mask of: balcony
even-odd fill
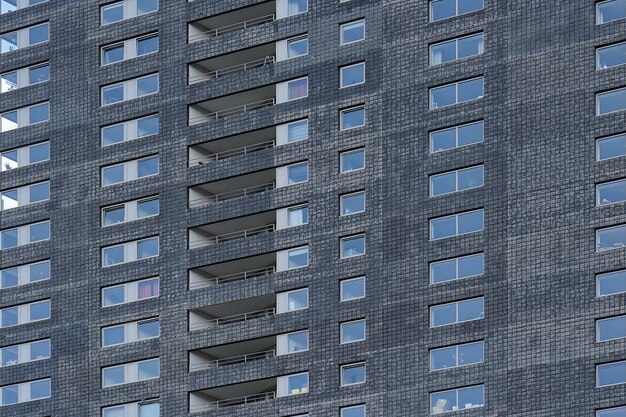
[[[189,249],[201,248],[206,246],[259,235],[274,232],[276,229],[276,211],[271,211],[209,224],[195,227],[189,229]]]
[[[238,51],[189,64],[188,69],[188,81],[189,85],[220,78],[235,73],[247,71],[272,65],[275,61],[275,43],[269,43],[263,45]]]
[[[277,378],[269,378],[260,380],[207,389],[191,392],[189,395],[189,411],[192,413],[206,411],[255,403],[272,400],[276,397],[277,383]]]
[[[251,257],[210,265],[200,267],[189,270],[189,289],[192,290],[261,277],[267,277],[276,272],[276,252]]]
[[[218,15],[213,16],[192,22],[188,24],[188,42],[191,43],[205,41],[226,34],[239,31],[273,22],[276,18],[276,1],[269,1],[248,7],[242,8]]]
[[[189,352],[189,372],[199,371],[218,368],[227,366],[260,361],[272,358],[276,356],[276,336],[271,336],[262,338],[195,350]]]
[[[258,130],[203,143],[189,147],[189,166],[202,165],[222,161],[231,158],[265,150],[276,146],[276,127],[272,127]]]
[[[268,294],[266,295],[239,300],[193,309],[189,311],[189,331],[204,330],[204,329],[213,328],[251,321],[274,316],[276,312],[276,298],[275,294]]]

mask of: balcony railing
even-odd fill
[[[191,208],[196,207],[214,202],[218,202],[231,199],[245,196],[264,192],[272,190],[275,188],[275,182],[259,185],[224,193],[216,194],[210,196],[198,198],[189,201],[189,205]]]
[[[233,115],[244,113],[275,105],[275,98],[271,98],[222,110],[210,113],[205,113],[201,115],[190,118],[190,125],[196,124],[211,120],[216,120]]]
[[[192,249],[233,240],[245,238],[275,231],[275,225],[273,224],[257,227],[229,233],[210,237],[197,239],[189,242],[189,248]]]
[[[251,320],[268,317],[275,315],[275,308],[269,308],[262,310],[254,311],[231,316],[222,317],[197,323],[189,324],[190,331],[204,329],[216,326],[228,325],[236,323],[245,322]]]
[[[202,288],[212,285],[217,284],[223,284],[243,280],[269,275],[275,273],[275,266],[258,269],[233,274],[225,275],[217,277],[209,278],[203,278],[203,282],[195,282],[190,285],[190,290]]]
[[[211,361],[204,363],[199,363],[190,365],[190,371],[195,371],[209,369],[238,364],[251,362],[261,360],[269,359],[275,357],[275,350],[269,350],[265,351],[242,355],[235,356]]]
[[[246,71],[250,69],[258,68],[273,64],[275,60],[275,56],[268,56],[264,58],[225,68],[192,76],[189,79],[189,83],[192,84],[222,77],[233,73]]]
[[[190,159],[190,163],[193,165],[202,165],[206,163],[222,160],[234,157],[251,153],[270,148],[275,147],[275,141],[274,140],[265,142],[248,146],[225,151],[216,153],[209,155],[201,157]]]
[[[220,35],[232,32],[239,30],[243,30],[252,27],[261,25],[275,20],[275,15],[271,14],[244,21],[214,29],[202,32],[189,36],[189,42],[193,42],[212,37],[216,37]]]
[[[273,391],[263,393],[250,395],[242,397],[221,400],[203,404],[199,404],[190,406],[190,412],[197,412],[210,410],[214,409],[234,406],[241,405],[263,401],[271,400],[275,398],[275,392]]]

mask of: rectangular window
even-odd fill
[[[596,115],[598,116],[607,114],[626,110],[626,88],[620,88],[596,94]]]
[[[437,43],[430,46],[430,65],[437,65],[483,54],[484,50],[484,37],[483,33],[466,36],[443,42]]]
[[[340,68],[340,88],[343,88],[356,85],[365,83],[365,62],[354,64],[346,66]]]
[[[0,172],[7,171],[49,160],[49,142],[43,142],[38,144],[27,146],[20,148],[5,151],[0,153]]]
[[[51,274],[50,267],[50,260],[43,261],[16,266],[0,270],[0,289],[4,289],[50,279]]]
[[[0,54],[6,53],[44,42],[49,41],[49,25],[48,22],[32,26],[31,26],[12,32],[4,33],[0,34]]]
[[[308,139],[308,119],[304,119],[286,124],[286,129],[287,143],[297,142]]]
[[[307,205],[301,205],[303,206],[291,207],[286,209],[287,223],[287,227],[294,227],[308,224],[309,220],[309,210]]]
[[[159,277],[154,277],[152,278],[130,282],[123,284],[102,288],[102,307],[106,307],[130,303],[147,299],[159,297]]]
[[[600,139],[596,140],[596,155],[597,155],[596,159],[599,161],[626,156],[626,134],[621,134]]]
[[[158,11],[158,0],[124,0],[102,6],[100,9],[101,17],[101,25],[106,25],[143,15]]]
[[[308,47],[309,43],[307,34],[303,36],[301,36],[287,40],[287,58],[293,58],[306,55],[308,54]]]
[[[366,194],[364,190],[359,192],[351,193],[340,196],[340,212],[341,216],[346,216],[364,212],[366,208]]]
[[[50,107],[48,102],[45,102],[21,108],[0,114],[0,132],[5,132],[24,127],[48,121],[50,116]]]
[[[6,308],[0,310],[0,328],[4,328],[22,325],[38,321],[45,320],[50,318],[50,299]]]
[[[596,185],[596,202],[597,206],[601,206],[619,203],[626,201],[626,179],[621,180],[613,181],[605,183]]]
[[[0,233],[0,250],[3,250],[47,240],[50,239],[50,221],[42,221],[44,222],[35,223],[16,227],[16,228],[1,230]]]
[[[308,288],[303,288],[285,292],[277,293],[276,298],[276,313],[279,314],[301,310],[309,308],[309,292]]]
[[[366,294],[366,279],[363,275],[363,277],[359,277],[346,279],[340,281],[340,301],[342,302],[365,298]]]
[[[356,320],[342,323],[340,325],[340,343],[345,344],[357,342],[362,341],[366,339],[366,323],[365,319]]]
[[[365,255],[366,251],[366,239],[365,234],[360,234],[358,235],[344,237],[340,239],[340,255],[341,259],[351,258],[353,257]]]
[[[361,127],[365,125],[365,121],[366,113],[365,106],[362,105],[345,109],[340,111],[340,129],[342,131],[356,128]]]
[[[471,167],[430,176],[430,196],[432,197],[457,192],[484,186],[484,168],[483,164],[478,166]]]
[[[626,316],[618,316],[609,318],[596,320],[596,341],[599,342],[624,338],[626,338]]]
[[[50,358],[51,344],[50,339],[46,339],[5,347],[0,349],[0,367],[3,367],[31,362]]]
[[[602,24],[623,19],[626,18],[626,0],[607,0],[596,3],[597,24]]]
[[[359,20],[350,22],[340,25],[340,44],[343,45],[349,44],[361,41],[365,39],[365,22],[364,18]]]
[[[361,148],[355,150],[347,151],[340,153],[340,173],[347,173],[361,170],[365,168],[365,150]]]
[[[102,187],[131,181],[159,174],[159,156],[152,156],[150,157],[128,161],[123,163],[104,167],[101,169]]]
[[[596,375],[597,387],[602,387],[614,385],[622,384],[626,383],[626,361],[621,361],[619,362],[615,362],[598,365],[596,367]]]
[[[151,34],[129,39],[119,42],[101,47],[101,65],[106,65],[131,59],[145,55],[158,52],[159,48],[159,38],[158,34]]]
[[[447,282],[470,277],[479,276],[484,273],[484,254],[482,253],[459,257],[430,263],[430,280],[431,284]]]
[[[287,167],[287,181],[288,185],[292,185],[307,182],[309,178],[308,162],[303,162],[305,163],[300,163],[288,166]]]
[[[466,234],[479,232],[484,229],[484,210],[482,209],[472,211],[436,218],[430,220],[430,240],[436,240]]]
[[[359,363],[350,364],[346,365],[342,365],[340,369],[341,377],[341,386],[347,386],[361,384],[366,382],[366,365],[364,361]]]
[[[277,336],[277,354],[278,356],[295,353],[303,352],[309,349],[309,330],[304,330],[280,335]]]
[[[626,417],[626,407],[616,407],[618,408],[613,408],[601,410],[596,411],[596,417]]]
[[[455,324],[470,321],[484,319],[484,297],[479,297],[471,299],[438,305],[430,307],[431,324],[431,328]]]
[[[0,75],[0,93],[6,92],[45,82],[49,80],[49,63],[44,63],[7,72]]]
[[[607,296],[624,293],[626,292],[626,270],[617,271],[596,275],[596,294],[598,297]]]
[[[104,227],[128,222],[159,215],[160,209],[160,201],[159,197],[148,197],[143,199],[126,202],[102,208],[102,226]]]
[[[365,404],[361,404],[359,405],[349,406],[340,408],[340,417],[366,417],[366,406]]]
[[[42,3],[48,2],[48,0],[0,0],[0,14],[4,14],[10,12],[26,8],[27,7]]]
[[[483,0],[431,0],[429,4],[430,8],[430,21],[433,22],[469,13],[483,9],[484,5]]]
[[[309,258],[308,246],[296,248],[287,251],[287,269],[294,269],[308,266]]]
[[[140,260],[159,256],[159,236],[149,238],[106,247],[102,247],[102,267],[106,267]]]
[[[159,358],[152,359],[102,368],[102,388],[152,379],[159,378],[160,374],[160,363]]]
[[[24,206],[49,200],[50,196],[50,184],[48,180],[43,182],[37,183],[10,190],[7,190],[0,192],[0,211]]]
[[[287,95],[286,100],[278,100],[278,102],[295,100],[308,97],[308,77],[304,77],[286,82],[286,89]]]
[[[481,76],[476,78],[436,87],[430,89],[430,109],[436,109],[445,107],[482,98],[484,95],[484,77]]]
[[[308,372],[301,373],[278,377],[277,380],[277,397],[281,397],[304,394],[309,392],[309,377]]]
[[[102,347],[106,347],[111,346],[135,342],[159,337],[160,333],[160,322],[158,318],[152,318],[143,320],[104,327],[102,329],[102,339],[101,341]]]
[[[477,385],[444,391],[430,393],[431,407],[431,414],[439,414],[448,412],[474,408],[484,406],[484,385]]]
[[[101,87],[101,105],[105,106],[139,98],[149,95],[155,94],[159,92],[159,74],[156,73],[145,76],[129,80],[122,82]]]
[[[160,118],[158,114],[143,117],[138,119],[134,119],[119,123],[102,127],[101,130],[101,144],[103,147],[136,139],[159,134],[160,128]]]
[[[603,47],[597,48],[596,60],[597,64],[597,69],[601,70],[626,64],[626,42],[622,42],[620,43]]]
[[[617,226],[600,229],[596,231],[596,247],[597,251],[603,251],[623,248],[626,247],[626,225]]]
[[[102,408],[102,417],[160,417],[160,404],[154,400],[148,400],[141,402],[129,403],[108,407]]]
[[[430,370],[433,371],[437,370],[448,369],[476,364],[484,362],[484,341],[480,341],[430,350]]]
[[[7,385],[0,387],[0,406],[5,406],[38,400],[51,397],[51,383],[49,377],[45,379],[35,380],[11,385]]]

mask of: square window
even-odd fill
[[[360,20],[351,22],[340,25],[340,44],[344,45],[364,40],[365,38],[365,20]]]
[[[50,196],[50,185],[47,181],[46,183],[37,184],[30,186],[30,202],[33,203],[48,200]]]
[[[288,184],[292,185],[293,184],[303,183],[308,181],[308,163],[300,163],[302,164],[292,165],[287,167],[288,180]]]
[[[359,405],[346,407],[341,407],[340,412],[341,417],[366,417],[366,407],[363,403],[363,405]]]
[[[137,417],[159,417],[160,415],[160,407],[159,403],[150,403],[148,404],[143,404],[139,405],[139,416]]]
[[[596,341],[599,342],[619,339],[626,338],[626,316],[619,316],[615,317],[602,319],[596,321]]]
[[[159,377],[159,362],[158,358],[153,360],[144,361],[138,363],[138,380],[143,380],[155,378]]]
[[[137,97],[158,93],[159,89],[159,78],[158,73],[150,76],[144,77],[137,80]]]
[[[291,227],[308,224],[308,216],[309,212],[308,207],[304,206],[303,207],[289,208],[287,212],[288,227]]]
[[[16,129],[18,128],[18,115],[17,111],[11,111],[13,112],[8,112],[0,115],[0,132],[4,132]]]
[[[138,39],[137,42],[137,55],[140,56],[148,54],[157,52],[159,49],[159,35]]]
[[[142,159],[137,162],[137,177],[141,178],[149,176],[156,175],[159,173],[159,157],[151,157],[153,158]]]
[[[102,252],[102,263],[104,267],[108,266],[124,263],[125,259],[125,254],[124,245],[120,245],[111,247],[104,248]]]
[[[303,56],[308,54],[308,37],[303,37],[298,38],[294,39],[287,40],[287,54],[288,58],[294,58],[299,56]]]
[[[111,386],[118,385],[125,383],[125,368],[122,364],[122,366],[117,366],[103,369],[103,387],[107,387]]]
[[[340,300],[341,302],[364,298],[366,295],[366,289],[365,285],[366,281],[365,277],[359,277],[355,278],[347,279],[340,281]]]
[[[626,18],[626,0],[609,0],[605,1],[597,2],[597,23],[601,24],[623,19]]]
[[[137,299],[139,300],[158,297],[159,295],[159,279],[157,278],[141,281],[137,283]]]
[[[31,85],[47,81],[49,80],[49,65],[46,64],[41,66],[33,67],[29,68],[29,85]]]
[[[343,88],[364,83],[365,81],[365,63],[360,63],[351,65],[340,68],[340,87]]]
[[[124,182],[125,178],[125,173],[124,164],[102,168],[102,185],[106,186],[119,183]]]
[[[597,199],[596,204],[599,206],[609,205],[626,201],[626,180],[619,180],[597,185],[596,190]]]
[[[106,6],[101,7],[101,21],[102,25],[105,25],[120,21],[124,19],[124,6],[123,2],[119,2]]]
[[[7,308],[0,310],[2,328],[10,327],[18,325],[19,323],[18,307],[13,307]]]
[[[309,331],[302,331],[293,333],[287,335],[287,349],[288,353],[293,353],[305,351],[309,349]]]
[[[290,123],[287,126],[287,139],[288,143],[296,142],[308,139],[308,119],[304,119],[306,120],[302,120]]]
[[[48,240],[50,237],[50,226],[49,222],[44,222],[42,223],[34,224],[30,226],[29,231],[29,242],[33,243],[39,241]]]
[[[158,256],[159,254],[159,238],[152,238],[137,242],[137,260]]]
[[[303,289],[291,291],[287,293],[287,312],[295,311],[309,308],[309,296],[308,287]]]
[[[599,161],[626,156],[626,134],[622,134],[620,135],[613,136],[605,138],[596,140],[597,155],[596,159]]]
[[[0,53],[6,53],[18,49],[18,37],[17,32],[13,32],[9,33],[5,33],[0,36]]]
[[[158,0],[137,0],[137,16],[157,11],[158,9]]]
[[[157,116],[153,116],[140,119],[137,122],[137,137],[143,137],[151,135],[155,135],[159,133],[160,129],[160,119],[158,115]]]
[[[18,346],[12,347],[7,347],[0,349],[0,365],[4,367],[7,366],[15,365],[19,363],[19,359]]]
[[[49,24],[44,24],[42,25],[36,26],[29,29],[29,45],[33,45],[39,43],[45,42],[49,40]]]
[[[346,237],[341,239],[340,243],[341,247],[341,257],[342,259],[365,255],[366,249],[366,242],[365,235],[358,235],[356,236]]]
[[[364,191],[360,192],[343,195],[340,198],[340,204],[341,216],[346,216],[363,212],[365,211],[366,200],[366,196]]]
[[[619,89],[597,94],[597,115],[603,115],[615,112],[626,110],[626,88],[621,88],[623,89]]]
[[[17,72],[4,73],[0,78],[0,92],[2,93],[10,91],[18,88],[18,76]]]
[[[31,146],[29,149],[29,163],[32,164],[40,162],[49,160],[49,144],[48,142],[40,144]]]
[[[366,107],[362,106],[341,110],[340,115],[340,120],[341,130],[347,130],[364,126],[365,124],[365,108]]]
[[[344,386],[360,384],[365,383],[366,379],[366,367],[365,363],[356,363],[358,364],[343,365],[341,368],[341,385]]]
[[[622,225],[598,230],[596,232],[596,247],[597,251],[603,251],[623,248],[626,247],[626,225]]]
[[[596,292],[598,297],[607,296],[618,294],[626,292],[626,269],[621,271],[611,272],[610,273],[600,274],[596,276]]]
[[[340,155],[340,173],[347,173],[364,169],[365,167],[365,149],[359,149],[358,150],[343,152]]]
[[[622,65],[626,64],[626,42],[608,46],[597,49],[597,69],[605,69]]]
[[[288,7],[288,16],[290,16],[302,13],[307,12],[308,8],[308,0],[288,0],[287,9]]]
[[[103,48],[102,63],[104,65],[111,64],[117,62],[123,61],[124,59],[125,51],[124,44],[117,44],[119,45],[110,46]]]
[[[40,262],[30,265],[29,272],[30,282],[34,282],[42,280],[50,279],[50,261],[43,261],[45,262]]]
[[[19,274],[17,268],[10,268],[12,269],[7,269],[0,271],[0,288],[8,288],[16,286],[19,284]]]
[[[15,229],[11,229],[5,230],[0,232],[0,249],[5,249],[12,248],[18,246],[18,228],[13,228]]]
[[[292,269],[297,268],[304,267],[308,265],[308,248],[301,248],[293,249],[288,251],[288,269]]]
[[[341,344],[344,344],[362,341],[366,339],[366,324],[365,320],[357,320],[348,322],[341,323],[340,328],[340,336]]]
[[[108,105],[120,102],[124,100],[124,84],[118,84],[116,85],[102,88],[102,105]]]
[[[125,206],[115,206],[117,207],[108,208],[104,210],[103,215],[103,225],[106,226],[124,222],[125,220]]]
[[[40,381],[30,382],[30,399],[33,400],[50,397],[50,380],[44,380]]]
[[[125,330],[123,325],[118,326],[114,326],[103,329],[102,334],[102,345],[105,347],[119,344],[123,344],[125,341]]]
[[[138,340],[142,340],[159,337],[160,331],[160,323],[158,319],[149,321],[138,323],[137,328],[138,336]]]
[[[119,285],[114,287],[104,288],[103,291],[103,305],[104,307],[122,304],[126,302],[125,291],[125,285]]]
[[[30,321],[35,321],[48,319],[50,316],[50,301],[44,301],[30,304]]]
[[[307,97],[308,95],[308,76],[307,78],[303,78],[287,82],[287,100],[289,101]]]
[[[42,122],[49,120],[49,103],[44,103],[38,105],[32,106],[28,108],[29,114],[29,124],[34,124]]]
[[[159,215],[160,205],[160,200],[157,198],[153,199],[145,200],[137,202],[137,218],[141,218]]]
[[[30,359],[31,361],[49,358],[50,356],[50,340],[42,340],[44,341],[34,342],[30,344]]]
[[[309,382],[308,373],[302,373],[304,374],[293,375],[287,376],[288,386],[287,395],[296,395],[306,393],[309,391]]]

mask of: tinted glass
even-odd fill
[[[29,29],[29,45],[31,45],[47,41],[49,36],[49,27],[48,23],[43,25],[37,26]]]
[[[48,221],[43,223],[35,224],[30,226],[29,231],[30,231],[29,236],[30,242],[42,241],[43,240],[48,240],[50,236],[50,225]]]
[[[137,55],[142,55],[157,52],[159,48],[159,36],[153,36],[151,37],[137,40]]]
[[[125,291],[124,286],[115,286],[117,287],[107,288],[103,289],[103,305],[108,306],[125,303]]]
[[[137,175],[139,178],[152,175],[155,175],[159,173],[159,160],[158,156],[153,158],[145,159],[137,161],[137,168],[138,170]]]
[[[480,211],[476,211],[460,214],[458,217],[458,230],[459,234],[462,234],[480,231],[484,229],[484,219],[483,210],[478,210]]]
[[[366,417],[366,409],[364,405],[362,406],[346,407],[341,409],[341,417]]]
[[[137,121],[137,136],[140,137],[157,134],[159,133],[159,116],[151,116],[153,117],[144,118]]]
[[[622,135],[614,136],[609,138],[601,139],[597,140],[597,160],[603,160],[618,157],[626,156],[626,134]]]
[[[157,403],[153,403],[149,404],[144,404],[139,406],[139,417],[159,417],[160,415],[160,405]]]
[[[16,404],[18,401],[18,385],[13,385],[9,386],[6,386],[1,388],[2,398],[2,405]]]
[[[598,94],[597,98],[598,104],[597,110],[599,115],[625,110],[626,108],[626,89],[619,89],[621,90],[612,91],[604,93]]]
[[[43,144],[34,145],[29,148],[29,163],[33,164],[39,162],[49,160],[49,143],[41,143]]]
[[[159,88],[159,79],[158,75],[154,75],[146,77],[137,80],[137,97],[150,94],[158,92]]]
[[[341,172],[344,173],[359,170],[365,168],[365,152],[361,150],[359,151],[342,153],[340,159],[341,157]]]
[[[33,124],[46,121],[49,119],[49,103],[44,103],[42,104],[33,106],[28,109],[29,113],[29,124]]]
[[[29,84],[34,84],[50,80],[49,79],[49,65],[42,66],[36,67],[29,69]]]
[[[479,78],[473,80],[465,81],[458,84],[458,101],[461,102],[477,99],[482,97],[484,93],[483,92],[484,87],[483,78]]]
[[[103,346],[107,346],[124,343],[125,342],[124,331],[124,326],[116,326],[112,327],[103,329]]]
[[[467,300],[458,303],[458,317],[459,321],[467,321],[479,319],[482,319],[484,315],[484,299],[480,298],[477,299]]]
[[[350,43],[362,40],[365,38],[365,23],[366,22],[362,21],[357,22],[345,24],[341,26],[341,43],[344,44]]]
[[[105,48],[103,52],[103,63],[104,65],[113,63],[118,62],[124,60],[124,45],[114,46]]]
[[[365,125],[365,108],[355,108],[357,109],[345,110],[341,112],[341,129],[345,130]]]
[[[17,0],[0,0],[0,14],[2,14],[13,11],[17,10]]]
[[[618,407],[620,408],[615,408],[597,411],[596,417],[626,417],[626,407]]]
[[[341,197],[341,214],[345,216],[365,211],[365,193],[354,194],[346,195]]]
[[[0,172],[17,168],[18,166],[18,151],[8,151],[0,154]]]
[[[288,15],[290,16],[296,14],[302,13],[307,11],[308,4],[308,0],[288,0]]]

